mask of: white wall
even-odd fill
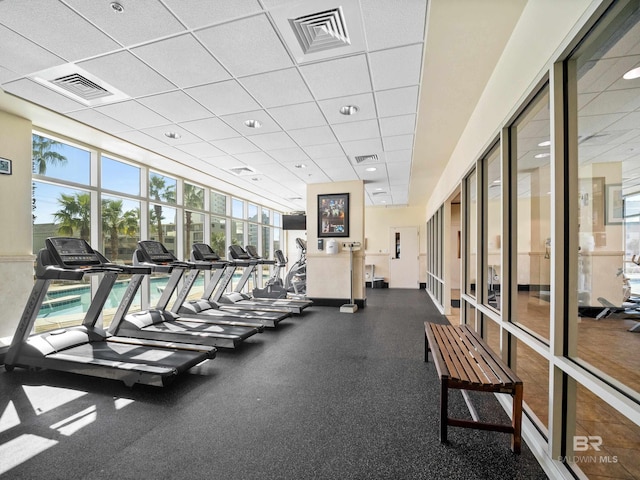
[[[0,111],[0,157],[12,160],[12,175],[0,175],[0,222],[5,228],[0,236],[0,312],[0,346],[9,345],[27,299],[26,292],[30,291],[33,285],[32,225],[31,180],[31,122]]]

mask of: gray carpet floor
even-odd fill
[[[422,290],[368,289],[368,306],[353,314],[339,313],[338,308],[314,307],[251,339],[235,351],[220,350],[217,358],[198,366],[164,389],[137,385],[131,389],[118,382],[50,371],[31,372],[21,369],[0,374],[0,463],[14,464],[0,478],[23,479],[243,479],[547,479],[525,443],[521,455],[511,453],[507,434],[455,428],[449,428],[449,445],[439,443],[439,384],[433,363],[424,363],[424,320],[446,322]],[[474,394],[472,400],[482,420],[509,422],[492,394]],[[450,415],[471,418],[459,392],[450,392]]]

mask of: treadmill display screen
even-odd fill
[[[172,254],[163,247],[161,243],[153,241],[144,241],[138,243],[141,249],[151,261],[156,262],[171,262],[175,260]]]
[[[246,260],[250,260],[251,258],[242,247],[241,247],[237,245],[233,245],[229,246],[229,251],[231,255],[231,257],[235,259]]]
[[[212,250],[210,246],[206,244],[197,243],[192,246],[195,254],[194,256],[198,260],[216,261],[221,258]]]
[[[98,265],[102,263],[98,257],[93,251],[86,241],[77,238],[61,237],[48,238],[48,246],[50,251],[52,250],[53,255],[57,262],[62,266],[94,265]]]

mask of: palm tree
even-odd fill
[[[166,178],[160,175],[150,174],[149,191],[149,197],[159,202],[163,200],[169,203],[175,203],[175,189],[173,185],[166,186]],[[153,226],[155,221],[155,229],[157,233],[159,242],[162,243],[163,241],[162,220],[164,219],[162,212],[162,206],[157,203],[153,205],[153,209],[150,213],[150,222]]]
[[[123,200],[102,199],[102,229],[104,235],[109,237],[109,247],[110,251],[107,257],[114,261],[118,260],[119,240],[119,235],[124,235],[132,237],[137,234],[139,227],[139,210],[129,210],[123,213]]]
[[[58,226],[58,232],[63,235],[72,236],[78,234],[80,238],[88,241],[90,234],[90,207],[91,201],[89,193],[83,192],[84,193],[67,194],[61,193],[58,202],[62,208],[53,214],[55,222]]]
[[[38,174],[42,175],[46,174],[47,164],[55,165],[65,165],[67,162],[67,158],[55,150],[63,146],[63,143],[34,134],[32,137],[32,160],[34,169]]]
[[[185,183],[184,186],[184,203],[185,207],[202,208],[204,200],[204,190],[191,184]],[[187,252],[189,247],[188,244],[191,238],[192,212],[188,210],[185,210],[185,248]]]

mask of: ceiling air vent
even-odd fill
[[[229,171],[239,176],[253,174],[256,172],[250,167],[245,166],[241,166],[239,167],[234,167],[229,169]]]
[[[367,155],[355,156],[354,159],[357,164],[358,164],[371,161],[376,162],[378,161],[378,157],[377,154],[369,154],[371,155]]]
[[[49,88],[54,90],[88,106],[96,106],[123,100],[129,98],[127,95],[105,82],[74,64],[65,64],[41,71],[31,76],[32,79]]]
[[[289,20],[298,41],[302,49],[305,54],[318,52],[335,48],[346,46],[351,44],[344,18],[342,7],[336,8],[302,16]]]
[[[372,196],[387,195],[388,195],[388,193],[384,191],[377,191],[372,193]]]

